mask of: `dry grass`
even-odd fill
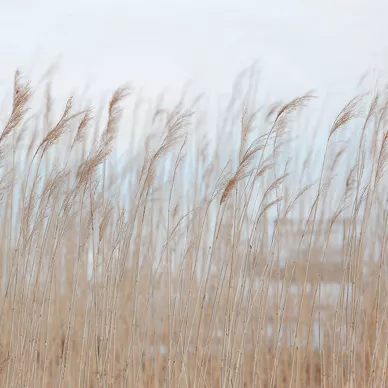
[[[242,75],[238,95],[233,95],[220,118],[215,141],[203,137],[204,128],[198,97],[191,102],[184,97],[170,110],[159,100],[140,115],[142,104],[130,86],[118,88],[100,113],[71,96],[64,105],[62,112],[54,113],[54,94],[48,85],[42,110],[33,102],[38,92],[17,73],[14,82],[14,92],[0,137],[1,157],[1,224],[0,387],[348,387],[386,387],[388,383],[388,307],[387,258],[388,218],[386,176],[388,135],[386,131],[387,95],[361,95],[350,101],[327,128],[327,143],[320,164],[309,155],[303,161],[293,147],[293,136],[298,133],[298,115],[308,113],[312,95],[301,96],[288,103],[258,107],[251,98],[255,89]],[[119,160],[114,152],[119,129],[132,135],[127,153]],[[121,128],[123,108],[132,104],[129,126]],[[349,139],[346,148],[338,140]]]

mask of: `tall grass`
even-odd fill
[[[5,387],[383,387],[388,385],[388,309],[387,259],[388,221],[386,170],[388,162],[387,97],[384,93],[360,95],[350,101],[332,122],[319,123],[327,142],[321,145],[322,156],[313,149],[304,155],[295,145],[295,137],[303,138],[305,130],[298,125],[316,99],[309,93],[289,102],[259,106],[254,99],[256,87],[245,73],[240,78],[225,109],[220,112],[213,135],[207,137],[200,97],[190,100],[185,93],[173,108],[167,108],[162,97],[150,103],[141,102],[132,86],[118,87],[101,110],[85,105],[83,99],[73,95],[61,105],[48,83],[43,95],[17,72],[0,134],[1,163],[1,221],[0,386]],[[117,143],[129,138],[128,150],[118,158]]]

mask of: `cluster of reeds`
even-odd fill
[[[130,85],[118,88],[101,110],[85,105],[83,99],[74,95],[61,105],[48,81],[43,94],[16,72],[12,97],[4,113],[0,135],[1,164],[0,175],[0,269],[0,387],[385,387],[388,383],[388,310],[387,258],[388,218],[386,172],[388,162],[387,97],[384,93],[360,95],[350,101],[332,122],[319,123],[326,139],[317,152],[304,153],[294,146],[304,135],[298,119],[309,113],[309,106],[316,101],[310,93],[288,102],[259,106],[254,98],[256,87],[249,73],[242,75],[211,133],[203,117],[200,98],[189,99],[185,93],[173,108],[166,107],[162,96],[155,101],[143,102]],[[119,157],[116,149],[128,140],[127,150]]]

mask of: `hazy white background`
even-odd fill
[[[135,85],[143,87],[146,95],[154,96],[166,86],[172,95],[179,92],[186,80],[192,80],[197,88],[213,96],[230,92],[233,80],[238,72],[256,60],[261,71],[261,92],[270,98],[291,98],[312,89],[339,109],[353,93],[360,78],[366,70],[372,74],[368,81],[372,86],[374,78],[383,76],[388,66],[388,49],[387,28],[388,1],[380,0],[323,1],[291,0],[278,1],[272,0],[152,0],[109,0],[69,0],[65,1],[43,0],[0,0],[0,88],[10,82],[17,66],[29,75],[38,76],[51,64],[56,62],[60,65],[54,84],[57,91],[67,93],[75,88],[79,90],[89,84],[90,92],[98,98],[102,92],[109,91],[126,81],[132,81]]]

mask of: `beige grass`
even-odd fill
[[[38,94],[17,71],[0,140],[2,161],[0,187],[1,224],[0,387],[386,387],[388,356],[387,310],[388,292],[386,259],[388,218],[386,176],[388,156],[387,114],[388,100],[384,94],[358,96],[342,109],[333,123],[325,123],[327,139],[321,164],[294,151],[292,139],[298,130],[298,117],[307,114],[314,97],[308,94],[285,104],[256,105],[250,76],[241,75],[239,94],[233,94],[224,112],[220,114],[215,142],[203,137],[205,130],[198,99],[183,98],[170,110],[159,98],[141,115],[141,104],[131,86],[118,88],[101,111],[83,105],[84,101],[72,95],[57,113],[54,108],[60,106],[48,82],[43,105]],[[127,131],[129,151],[119,160],[115,151],[118,131]],[[129,113],[124,125],[120,115]],[[346,148],[338,140],[349,139]]]

